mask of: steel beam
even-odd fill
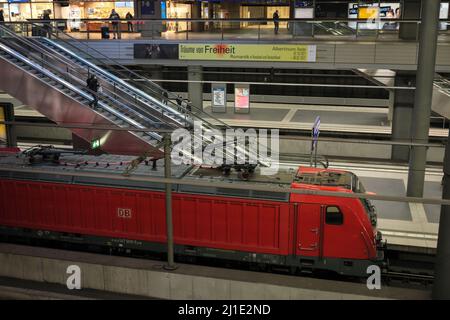
[[[435,72],[440,6],[440,0],[427,0],[422,2],[422,20],[420,38],[418,69],[416,81],[416,92],[411,132],[413,142],[424,143],[428,143],[430,124],[431,108],[433,92],[433,83]],[[411,149],[409,169],[408,189],[407,194],[410,197],[422,197],[423,195],[427,154],[427,148],[415,146]]]
[[[436,277],[434,282],[433,293],[433,299],[450,299],[450,232],[448,232],[450,229],[450,205],[443,205],[442,204],[438,237],[437,254],[435,272]],[[447,200],[450,199],[450,131],[449,133],[449,137],[446,148],[444,162],[443,198]]]
[[[167,265],[163,266],[167,270],[174,270],[177,268],[174,262],[174,247],[173,230],[172,207],[172,185],[169,181],[165,185],[166,214],[167,245]],[[171,166],[171,139],[169,134],[165,134],[164,139],[164,170],[166,179],[172,179]]]

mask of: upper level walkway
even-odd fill
[[[420,20],[403,20],[370,22],[357,20],[324,20],[289,20],[281,21],[277,34],[272,20],[195,20],[191,19],[163,20],[144,20],[122,21],[119,33],[107,20],[52,21],[66,40],[81,41],[90,47],[125,65],[154,65],[185,66],[195,65],[221,67],[267,67],[268,63],[274,68],[315,69],[372,69],[417,70],[418,44]],[[226,60],[222,54],[206,55],[193,54],[188,57],[180,55],[179,46],[190,46],[191,50],[198,45],[208,44],[216,46],[245,45],[238,49],[246,52],[237,56],[249,55],[246,59],[235,58]],[[450,72],[450,33],[447,21],[441,21],[437,57],[436,72]],[[273,59],[253,59],[254,55],[277,56],[282,54],[272,54],[276,49],[262,48],[257,44],[265,44],[278,47],[278,52],[285,50],[289,46],[302,46],[305,51],[314,52],[310,58],[284,57]],[[35,26],[42,25],[42,21],[34,21],[36,25],[27,22],[4,23],[27,36],[37,35]],[[404,25],[409,32],[404,32]]]
[[[421,20],[410,20],[378,19],[369,21],[365,19],[343,19],[339,20],[327,19],[281,19],[277,29],[273,21],[269,19],[156,19],[122,20],[118,29],[114,27],[109,20],[95,19],[61,20],[56,19],[51,22],[52,26],[81,40],[97,40],[117,38],[127,40],[151,40],[182,41],[243,41],[296,42],[304,40],[329,41],[351,40],[356,41],[392,41],[390,42],[419,41]],[[450,42],[450,20],[441,20],[439,27],[439,42]],[[44,25],[44,21],[30,19],[28,22]],[[20,28],[23,22],[6,22]],[[101,34],[105,27],[109,29],[109,37]],[[113,31],[117,30],[118,35]]]

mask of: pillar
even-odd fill
[[[435,267],[435,279],[433,289],[433,299],[450,299],[450,236],[450,212],[450,206],[442,206],[441,211],[438,238],[436,262]],[[450,200],[450,131],[445,151],[444,166],[444,172],[443,199]]]
[[[221,7],[226,13],[225,19],[237,19],[241,18],[241,13],[240,9],[241,5],[240,2],[230,1],[222,1],[221,3]],[[222,24],[224,29],[240,29],[241,24],[240,22],[236,22],[224,21]]]
[[[402,13],[401,18],[405,20],[421,19],[421,0],[409,0],[402,2],[403,6],[401,7]],[[419,33],[419,25],[416,23],[400,23],[399,32],[399,38],[403,40],[417,40]]]
[[[203,110],[203,83],[197,81],[199,81],[203,81],[202,66],[188,66],[188,81],[189,79],[188,88],[188,93],[189,99],[195,107],[199,108],[199,109]],[[195,81],[197,82],[189,82],[191,81]]]
[[[202,17],[202,3],[198,1],[197,1],[192,4],[192,11],[191,18],[194,19],[201,19]],[[204,30],[204,22],[192,22],[191,24],[193,33],[194,32],[203,32]]]
[[[210,1],[208,3],[208,19],[212,20],[212,18],[213,20],[215,15],[214,12],[214,3]],[[208,24],[208,30],[211,31],[215,29],[214,23],[213,21],[209,21]]]
[[[394,106],[392,124],[392,140],[398,142],[411,141],[411,129],[414,105],[414,91],[410,90],[396,90],[394,94]],[[415,87],[415,79],[416,75],[415,72],[405,71],[397,71],[395,78],[395,87]],[[409,160],[410,146],[400,146],[392,145],[392,160],[408,162]]]
[[[161,1],[159,0],[149,1],[139,0],[135,2],[135,18],[154,19],[161,19]],[[141,33],[141,37],[151,39],[156,38],[160,38],[163,31],[163,25],[161,21],[145,21],[144,24],[139,25],[138,29]]]
[[[429,139],[431,108],[433,93],[433,84],[435,73],[438,31],[439,27],[440,0],[425,0],[422,6],[422,21],[420,33],[420,37],[418,67],[416,82],[415,104],[413,113],[412,138],[414,143],[428,143]],[[411,197],[422,197],[424,185],[426,164],[427,160],[427,147],[421,146],[412,146],[410,157],[408,184],[407,196]]]
[[[293,0],[290,0],[289,5],[290,8],[289,9],[290,13],[289,18],[291,19],[295,19],[295,2],[297,1]]]

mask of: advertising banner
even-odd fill
[[[316,62],[316,45],[304,45],[286,44],[275,45],[261,44],[179,44],[179,60],[215,60],[238,61],[254,61],[277,62]]]
[[[178,59],[178,45],[168,44],[134,44],[134,58],[137,59]]]
[[[250,111],[250,89],[249,85],[236,85],[235,88],[235,113],[249,113]]]
[[[215,84],[212,84],[212,111],[215,112],[226,112],[227,100],[227,95],[226,84],[217,83],[213,83]]]

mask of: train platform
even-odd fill
[[[164,299],[235,300],[268,300],[309,300],[324,299],[340,300],[407,299],[415,300],[422,299],[430,299],[430,291],[417,289],[382,286],[381,290],[369,290],[365,283],[359,283],[268,273],[217,268],[195,265],[177,264],[178,268],[174,271],[163,270],[164,262],[148,260],[60,250],[7,244],[0,244],[0,277],[5,277],[52,284],[66,285],[67,268],[73,264],[81,268],[81,293],[85,290],[97,290],[109,292],[110,297],[112,293]]]
[[[233,102],[229,102],[227,107],[226,112],[213,112],[210,101],[204,101],[204,109],[210,116],[220,120],[233,127],[266,128],[275,128],[287,130],[305,130],[310,131],[317,116],[321,116],[321,131],[326,132],[338,132],[388,135],[392,135],[392,126],[388,119],[389,112],[389,108],[385,107],[349,106],[294,104],[251,103],[250,112],[246,114],[235,112]],[[430,137],[448,137],[448,130],[439,128],[430,128]]]
[[[204,110],[209,117],[204,119],[212,122],[217,119],[233,127],[253,128],[257,129],[262,128],[276,128],[281,130],[294,131],[310,131],[317,116],[321,116],[321,132],[328,132],[357,133],[365,134],[392,135],[392,126],[388,120],[389,109],[385,107],[349,106],[298,104],[251,103],[250,111],[248,114],[236,113],[234,109],[233,102],[229,102],[226,112],[212,112],[211,101],[204,101]],[[20,106],[15,109],[15,115],[19,117],[43,117],[40,113],[27,106]],[[434,128],[430,128],[430,137],[440,138],[448,136],[448,129]]]

